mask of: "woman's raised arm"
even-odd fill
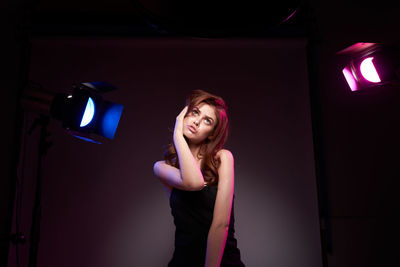
[[[204,179],[201,170],[188,145],[183,134],[183,120],[187,111],[188,107],[186,106],[177,117],[174,130],[173,139],[179,162],[180,170],[167,164],[163,161],[156,162],[154,165],[154,172],[164,184],[184,190],[191,191],[201,190],[204,186]]]

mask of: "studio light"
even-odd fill
[[[30,134],[36,128],[40,126],[37,167],[36,172],[37,176],[35,190],[35,200],[33,204],[31,230],[29,238],[29,258],[28,267],[37,267],[37,260],[40,235],[40,223],[42,211],[41,197],[42,191],[42,163],[52,143],[47,140],[50,134],[47,128],[51,119],[53,118],[60,121],[69,134],[86,141],[96,143],[102,143],[108,139],[113,139],[122,114],[123,106],[109,101],[103,100],[102,94],[117,89],[113,86],[105,82],[99,82],[81,83],[72,87],[72,93],[56,93],[43,90],[42,86],[31,81],[25,86],[20,102],[23,110],[39,114],[40,116],[34,120],[28,132]],[[17,233],[13,235],[16,244],[26,241],[23,233]]]
[[[123,110],[123,106],[103,99],[102,94],[117,89],[111,85],[105,82],[90,82],[73,85],[73,93],[53,93],[44,91],[40,89],[28,86],[24,93],[22,100],[23,108],[44,114],[62,122],[62,126],[66,129],[69,134],[86,141],[97,143],[103,143],[106,139],[113,139]]]
[[[399,79],[400,60],[399,53],[399,49],[393,46],[385,46],[375,43],[356,43],[338,52],[339,55],[344,55],[348,57],[349,63],[343,68],[342,72],[347,83],[351,90],[352,91],[357,91],[370,88],[376,88],[387,84],[398,83]]]

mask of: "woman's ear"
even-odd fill
[[[216,135],[216,128],[215,126],[213,130],[207,138],[209,141],[210,139],[210,141],[215,139]]]

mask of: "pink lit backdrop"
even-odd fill
[[[42,84],[45,89],[59,92],[69,90],[73,82],[108,81],[120,89],[104,96],[110,100],[123,104],[125,108],[114,140],[108,144],[96,145],[83,142],[65,134],[58,122],[52,121],[50,127],[52,146],[49,151],[44,169],[42,230],[39,249],[38,266],[44,267],[85,266],[139,266],[154,267],[165,266],[173,252],[173,224],[166,195],[151,171],[153,163],[162,158],[162,146],[170,141],[170,130],[179,111],[183,108],[185,97],[192,89],[202,88],[223,96],[228,104],[231,121],[230,137],[226,147],[234,153],[236,168],[235,208],[237,237],[243,260],[248,266],[303,267],[322,267],[320,244],[316,186],[312,141],[305,40],[299,39],[234,40],[198,39],[38,39],[33,41],[31,69],[31,79]],[[29,232],[36,157],[37,133],[26,138],[25,185],[21,217],[23,232]],[[21,251],[21,264],[27,264],[28,248],[26,244]],[[9,267],[15,266],[15,250],[11,247]],[[35,115],[28,114],[25,127],[26,131]]]

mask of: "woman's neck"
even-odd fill
[[[188,144],[190,150],[192,154],[196,160],[200,160],[199,159],[198,157],[201,146],[202,145],[194,144]]]

